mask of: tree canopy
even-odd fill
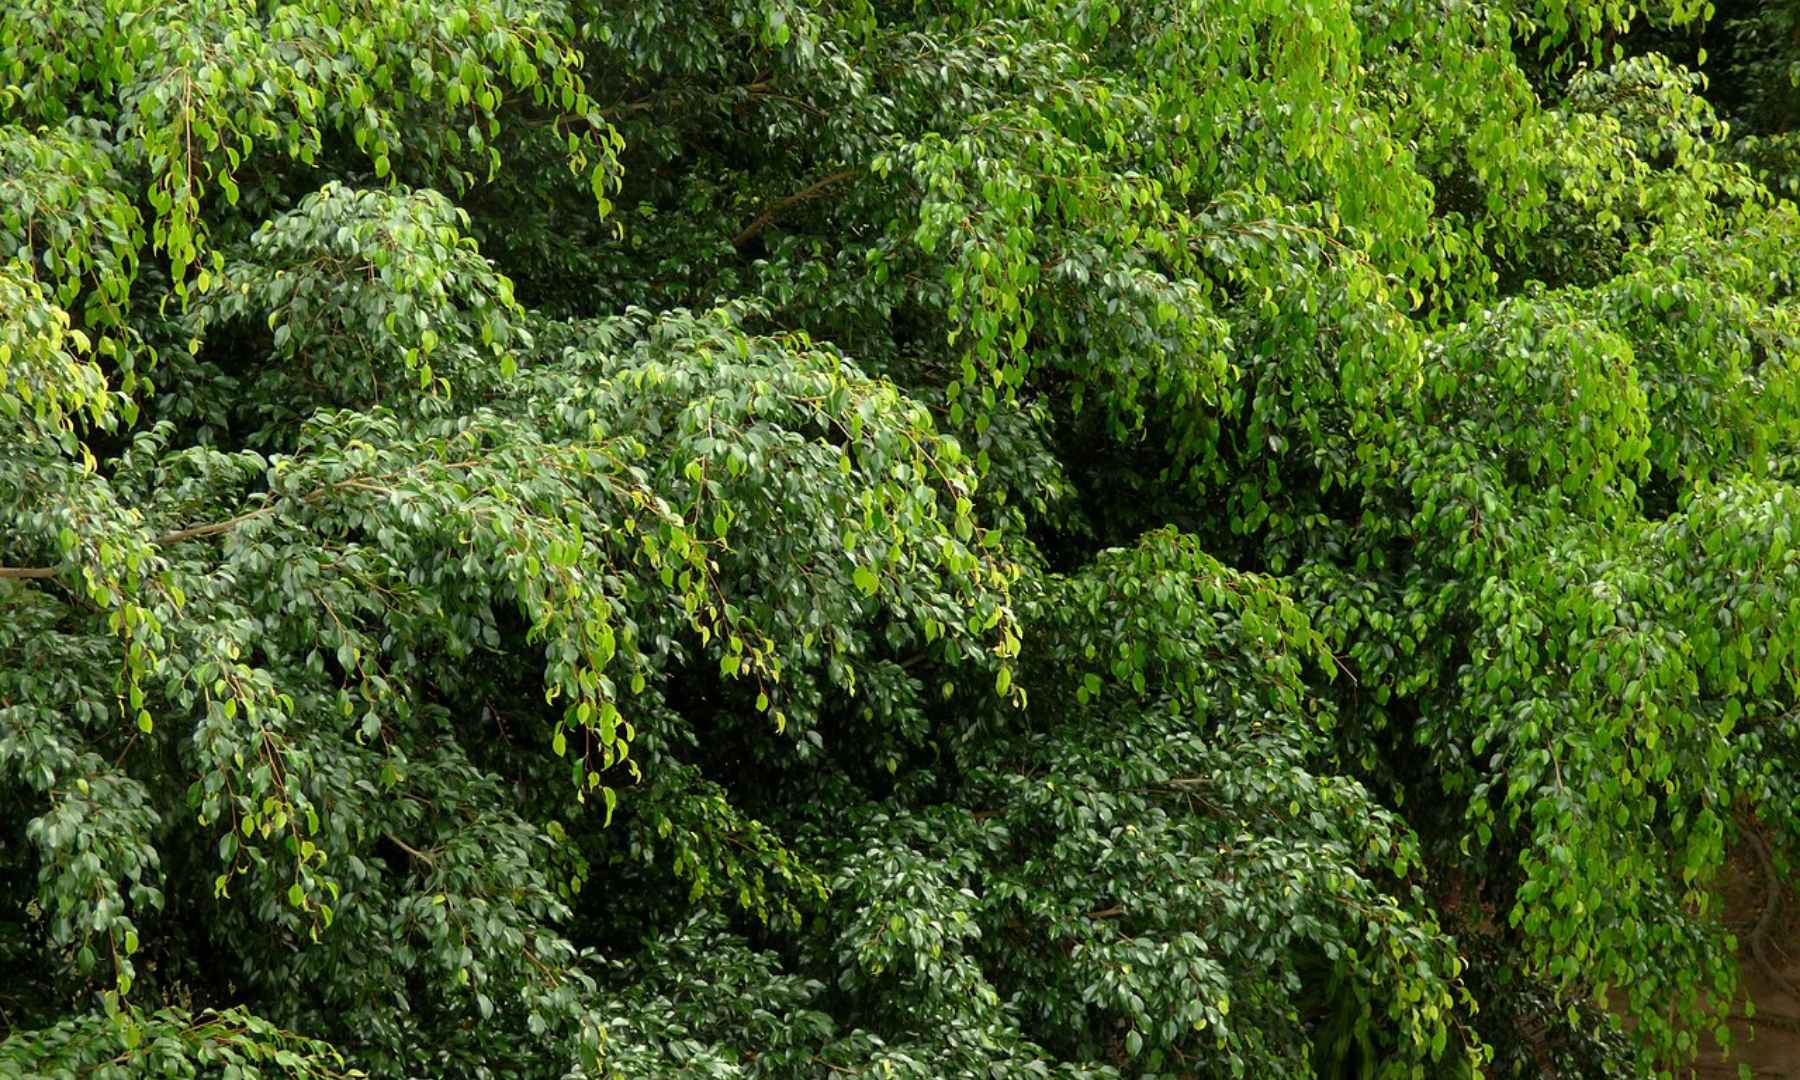
[[[1741,964],[1767,963],[1769,924],[1735,928],[1722,912],[1728,855],[1761,852],[1772,905],[1795,885],[1800,827],[1800,59],[1794,3],[1589,0],[13,0],[0,7],[0,1075],[42,1077],[1628,1077],[1685,1075],[1743,1011]]]

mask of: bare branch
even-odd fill
[[[0,579],[45,579],[54,577],[57,568],[51,567],[0,567]]]
[[[230,531],[246,521],[271,513],[274,506],[267,506],[224,520],[169,532],[156,539],[155,544],[160,547],[221,534]]]
[[[409,856],[418,861],[430,865],[435,865],[435,860],[432,855],[414,848],[390,832],[385,832],[384,837],[398,847]]]
[[[732,239],[733,247],[742,248],[753,240],[773,222],[778,215],[794,206],[818,197],[830,188],[859,174],[860,168],[845,168],[824,177],[800,191],[777,200]]]

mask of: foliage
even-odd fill
[[[1750,842],[1791,880],[1800,833],[1800,216],[1780,195],[1793,118],[1774,70],[1793,53],[1780,9],[1438,0],[1172,2],[595,0],[25,0],[0,13],[0,1073],[127,1076],[1672,1076],[1691,1068],[1740,1002],[1737,935],[1720,910],[1728,854]],[[1687,28],[1742,40],[1719,81],[1640,43]]]

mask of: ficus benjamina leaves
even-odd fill
[[[1800,843],[1800,216],[1781,196],[1795,169],[1786,16],[1587,0],[1164,3],[479,0],[20,0],[0,20],[0,1076],[1155,1077],[1674,1076],[1741,1014],[1739,934],[1722,911],[1731,853],[1752,853],[1771,899],[1790,892]],[[1730,76],[1708,82],[1701,55],[1670,57],[1671,27],[1732,44]]]

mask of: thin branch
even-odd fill
[[[1774,1010],[1758,1007],[1753,1017],[1744,1011],[1733,1012],[1733,1016],[1752,1026],[1767,1026],[1774,1027],[1800,1035],[1800,1016]]]
[[[247,521],[271,513],[276,507],[267,506],[223,520],[172,531],[157,537],[153,542],[154,546],[165,547],[191,540],[213,536],[228,532]],[[53,579],[59,571],[58,567],[0,567],[0,579]]]
[[[276,507],[269,505],[220,521],[173,531],[158,537],[154,542],[157,547],[168,546],[187,541],[221,534],[230,531],[246,521],[271,513]]]
[[[767,83],[756,83],[745,88],[746,95],[751,98],[761,98],[782,101],[793,105],[821,119],[828,118],[829,114],[810,102],[769,89]]]
[[[249,521],[274,513],[279,507],[275,502],[260,507],[223,520],[176,530],[163,534],[152,541],[154,546],[165,547],[188,541],[224,534]],[[353,477],[309,492],[299,500],[304,503],[314,503],[332,491],[350,489],[388,493],[389,489],[373,485],[360,478]],[[46,579],[55,577],[58,571],[56,567],[0,567],[0,579],[13,578]],[[429,463],[445,469],[468,468],[478,464],[474,459],[457,461]]]
[[[414,859],[429,865],[435,865],[435,860],[433,856],[412,847],[390,832],[385,832],[384,837]]]
[[[818,197],[829,188],[857,176],[861,170],[856,168],[846,168],[825,176],[802,190],[777,200],[732,239],[733,246],[741,249],[763,232],[781,213],[794,206]]]
[[[115,769],[119,768],[125,758],[135,744],[139,736],[139,731],[133,730],[125,746],[112,764]]]

